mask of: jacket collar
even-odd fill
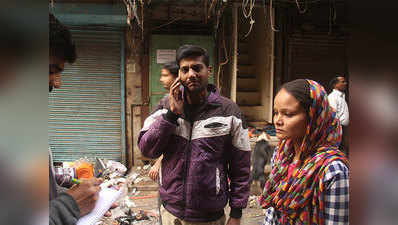
[[[339,96],[343,98],[345,98],[345,93],[340,91],[336,89],[333,89],[333,92],[336,92],[338,95]]]
[[[209,105],[216,106],[220,106],[221,104],[221,99],[220,101],[221,96],[215,85],[211,84],[208,84],[207,89],[209,95],[207,99],[207,104]]]

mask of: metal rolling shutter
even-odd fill
[[[289,37],[290,65],[290,80],[301,78],[307,78],[315,80],[327,87],[329,81],[337,74],[346,74],[346,48],[345,44],[346,40],[345,36],[328,35],[328,32],[295,32]]]
[[[73,31],[72,35],[76,45],[78,57],[74,65],[65,64],[65,70],[62,75],[62,87],[49,94],[49,145],[53,152],[54,161],[73,161],[85,156],[89,158],[98,157],[120,161],[124,160],[123,142],[122,115],[123,100],[121,87],[124,82],[122,81],[121,68],[122,59],[121,54],[123,33],[114,31]]]

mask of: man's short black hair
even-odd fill
[[[50,42],[49,46],[50,56],[54,56],[64,60],[70,63],[74,63],[76,59],[76,51],[75,44],[73,43],[71,34],[68,28],[64,25],[53,15],[49,12],[49,42]]]
[[[178,77],[178,73],[179,67],[176,61],[172,61],[172,62],[165,63],[163,67],[163,69],[165,69],[169,71],[174,77]]]
[[[335,85],[339,82],[338,78],[341,77],[345,77],[341,75],[336,75],[329,83],[329,87],[331,91],[335,88]]]
[[[177,64],[180,65],[180,61],[183,59],[189,58],[198,57],[202,56],[203,62],[208,68],[209,64],[209,56],[207,50],[204,49],[204,48],[194,45],[182,45],[177,51],[176,58]]]

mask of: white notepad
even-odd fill
[[[110,208],[113,203],[122,195],[122,189],[120,190],[119,191],[111,188],[102,188],[100,192],[99,193],[99,197],[97,201],[94,209],[88,214],[84,216],[79,219],[76,225],[95,225],[104,215]]]

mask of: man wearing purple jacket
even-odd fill
[[[215,86],[207,83],[211,73],[208,54],[205,49],[192,45],[183,45],[178,49],[176,59],[179,66],[179,76],[171,86],[169,96],[162,100],[155,111],[147,118],[139,136],[138,145],[143,155],[150,158],[156,158],[163,154],[163,158],[160,175],[160,195],[162,202],[161,216],[163,225],[171,225],[178,224],[185,225],[198,224],[225,225],[224,209],[228,201],[231,208],[230,215],[227,225],[239,225],[242,214],[242,209],[246,207],[249,195],[250,151],[247,128],[239,108],[234,102],[220,95]]]

